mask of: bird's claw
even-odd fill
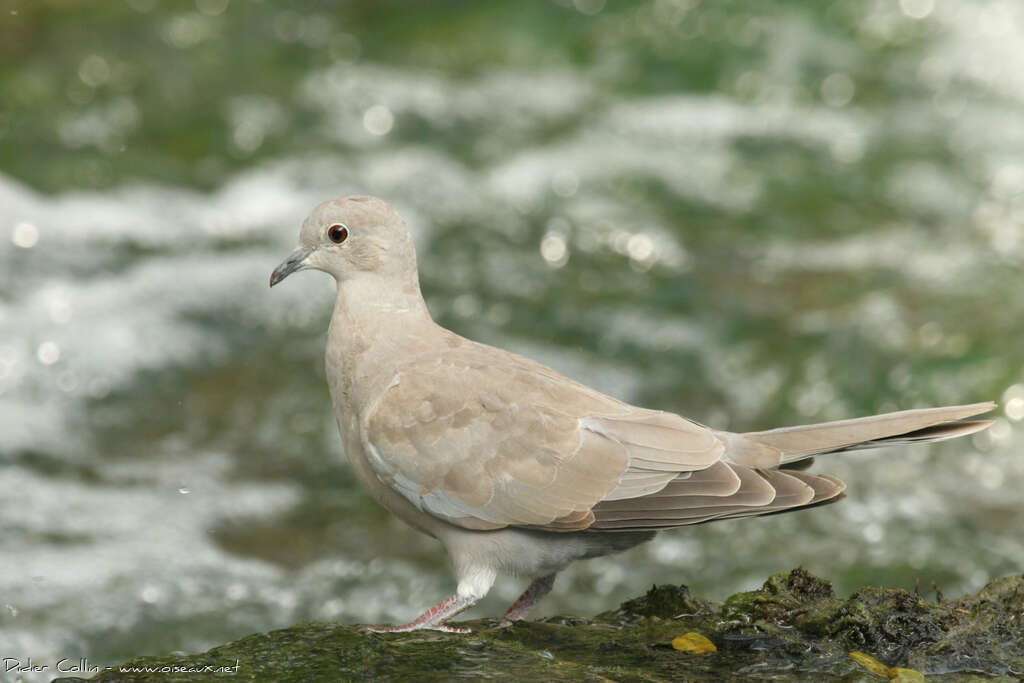
[[[400,633],[411,632],[421,630],[433,630],[446,633],[465,634],[472,633],[471,629],[455,627],[444,624],[408,624],[399,626],[377,625],[372,625],[362,626],[363,631],[375,633]]]

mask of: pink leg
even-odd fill
[[[456,595],[444,600],[421,615],[413,621],[407,624],[398,626],[365,626],[366,630],[374,632],[406,632],[427,629],[453,633],[470,633],[470,629],[462,629],[445,625],[443,622],[470,607],[477,601],[473,598]]]
[[[523,620],[532,608],[545,596],[552,590],[556,574],[552,574],[533,580],[531,583],[518,599],[509,607],[504,616],[504,620],[513,621]]]

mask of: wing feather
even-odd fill
[[[660,490],[670,483],[711,468],[720,461],[725,447],[711,430],[676,415],[632,407],[567,379],[531,361],[475,343],[437,361],[400,367],[396,380],[387,387],[363,420],[363,441],[375,474],[422,510],[457,525],[472,529],[523,526],[559,531],[584,530],[594,523],[593,507],[606,498],[643,496]],[[700,480],[710,486],[724,474],[716,469]]]
[[[986,421],[952,422],[988,409],[988,404],[913,411],[847,421],[744,434],[715,431],[674,414],[632,407],[566,378],[533,361],[494,348],[462,340],[437,357],[405,364],[360,419],[365,457],[378,478],[428,514],[465,528],[482,530],[518,526],[554,531],[639,531],[779,512],[840,499],[845,484],[833,477],[777,468],[817,453],[897,443],[925,441],[965,434],[984,428]]]

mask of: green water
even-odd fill
[[[718,428],[755,429],[927,405],[1000,399],[999,422],[986,435],[941,446],[821,459],[816,467],[849,481],[848,500],[823,510],[674,531],[624,556],[584,563],[564,573],[540,613],[596,613],[656,582],[684,583],[716,599],[799,563],[834,581],[841,596],[866,582],[959,595],[1024,564],[1020,418],[1024,417],[1022,262],[1024,258],[1024,13],[1011,2],[670,2],[298,3],[136,0],[105,3],[5,2],[0,13],[0,468],[0,553],[13,560],[0,569],[0,640],[38,659],[87,656],[98,661],[173,650],[197,650],[246,633],[313,618],[351,622],[406,619],[453,588],[446,559],[433,542],[400,525],[364,495],[342,462],[323,377],[322,348],[333,287],[325,277],[305,273],[268,292],[268,272],[291,250],[301,219],[314,203],[339,194],[367,191],[395,203],[417,235],[424,291],[435,317],[462,334],[519,351],[628,401],[682,413]],[[523,586],[506,580],[473,615],[496,614]]]

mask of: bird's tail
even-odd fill
[[[996,406],[992,401],[967,405],[909,410],[851,419],[738,434],[727,434],[728,448],[725,458],[733,462],[759,467],[784,467],[816,455],[844,451],[931,442],[967,435],[985,429],[993,423],[990,419],[970,420],[966,419],[992,410]]]
[[[728,443],[725,459],[731,463],[757,468],[761,475],[777,478],[783,474],[767,475],[773,470],[781,470],[813,489],[813,496],[790,500],[779,495],[759,512],[752,514],[768,514],[835,502],[842,498],[845,484],[837,478],[829,475],[798,472],[813,463],[814,456],[846,451],[932,442],[968,435],[986,429],[994,421],[987,419],[965,419],[993,410],[997,404],[991,402],[966,405],[909,410],[844,420],[738,434],[724,433]],[[777,491],[782,492],[778,483],[772,481]]]
[[[596,519],[590,530],[635,531],[696,524],[723,519],[771,514],[835,502],[841,498],[846,485],[835,476],[798,471],[817,455],[850,450],[935,441],[971,434],[990,426],[991,420],[966,419],[994,409],[994,402],[969,405],[904,411],[846,420],[745,433],[715,432],[726,446],[723,459],[706,469],[682,474],[658,491],[632,499],[603,501],[593,508]]]

